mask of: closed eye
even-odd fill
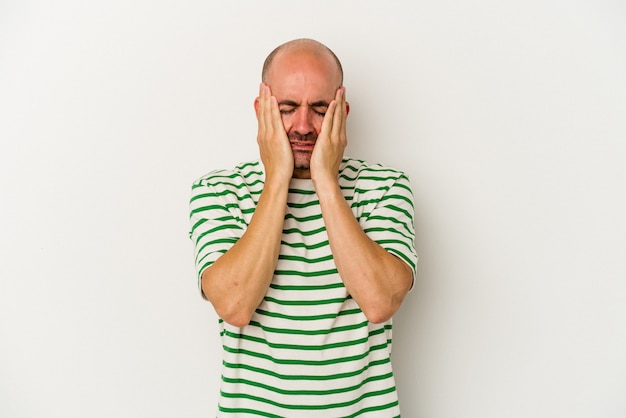
[[[328,102],[321,100],[310,104],[311,107],[315,113],[321,116],[323,116],[326,114],[329,104]]]
[[[281,115],[288,115],[294,113],[299,106],[299,104],[294,101],[288,100],[284,100],[279,103],[279,111]],[[324,117],[327,111],[329,105],[328,102],[321,100],[323,101],[318,101],[309,104],[309,108],[318,116]]]
[[[281,114],[286,115],[293,113],[295,110],[299,105],[295,101],[289,100],[283,100],[278,103],[279,107],[279,110]]]

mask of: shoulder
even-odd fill
[[[193,189],[209,187],[219,189],[239,188],[244,187],[248,188],[256,186],[262,187],[264,177],[262,164],[257,160],[253,161],[241,163],[230,169],[218,169],[211,171],[194,181],[192,187]]]
[[[376,163],[369,162],[362,160],[351,158],[344,158],[340,167],[340,171],[339,175],[342,180],[349,182],[358,182],[369,181],[379,183],[385,183],[408,182],[408,178],[404,172],[395,168]]]

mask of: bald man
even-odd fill
[[[417,258],[414,247],[413,204],[409,181],[405,174],[392,168],[344,157],[347,142],[346,121],[349,111],[341,62],[327,46],[310,39],[297,39],[278,46],[265,60],[259,94],[253,103],[257,118],[260,160],[242,163],[233,169],[213,171],[193,183],[191,203],[191,237],[195,245],[196,265],[202,295],[212,303],[218,315],[224,351],[219,416],[354,416],[399,417],[399,405],[390,361],[391,339],[391,320],[413,283]]]

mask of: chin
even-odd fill
[[[306,154],[300,153],[294,153],[294,168],[300,170],[309,170],[310,168],[310,153],[303,153]]]

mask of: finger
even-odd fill
[[[274,135],[280,135],[280,132],[284,132],[284,127],[280,113],[276,97],[271,95],[270,102],[270,116],[271,120],[270,120]]]
[[[265,134],[267,128],[266,125],[266,110],[267,106],[266,101],[266,91],[265,84],[261,83],[259,90],[259,112],[258,110],[259,133],[260,135]]]
[[[325,136],[330,138],[332,134],[333,127],[335,122],[335,116],[337,105],[337,100],[332,100],[327,109],[323,120],[321,129],[321,133],[326,135],[319,135],[323,137]]]
[[[345,111],[346,105],[344,91],[343,87],[337,90],[335,101],[337,104],[334,110],[333,119],[333,124],[332,128],[331,137],[340,141],[342,133],[345,128]]]
[[[271,138],[275,133],[275,126],[273,113],[274,111],[275,98],[271,94],[270,88],[266,85],[264,87],[264,112],[264,120],[267,136],[268,134],[268,139],[273,139]]]

